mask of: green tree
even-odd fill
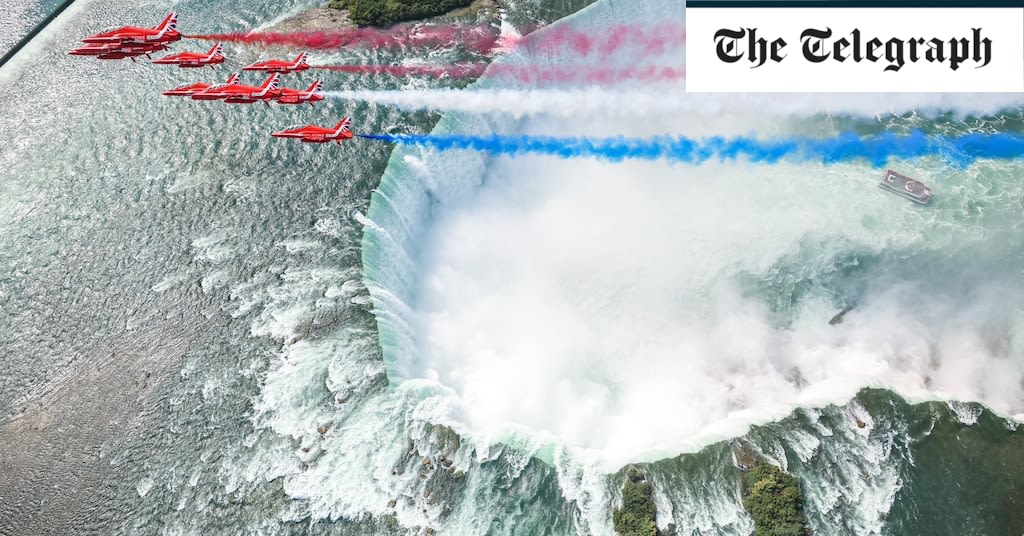
[[[631,466],[627,471],[627,478],[622,490],[623,502],[623,508],[613,510],[613,523],[615,531],[621,536],[657,536],[656,515],[656,507],[653,500],[653,489],[642,472]]]
[[[763,463],[748,471],[743,477],[744,491],[743,505],[750,513],[755,521],[755,536],[805,536],[811,534],[803,510],[803,496],[796,477],[784,472],[774,465]]]
[[[351,20],[356,24],[362,26],[369,26],[386,27],[398,22],[426,18],[443,14],[455,9],[469,6],[473,0],[331,0],[330,7],[348,10]]]

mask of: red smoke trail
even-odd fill
[[[527,83],[556,83],[584,82],[594,84],[610,84],[629,80],[648,81],[667,81],[685,79],[685,67],[661,67],[653,66],[624,68],[539,66],[531,65],[526,66],[495,64],[489,67],[489,76]],[[313,68],[357,74],[385,74],[395,76],[419,76],[463,78],[481,76],[488,68],[488,64],[456,64],[439,66],[361,65],[333,65],[315,66]]]
[[[267,46],[289,46],[320,50],[356,46],[371,48],[410,47],[431,47],[463,45],[476,52],[489,52],[497,47],[499,39],[497,28],[484,25],[467,25],[459,26],[447,25],[415,26],[402,25],[383,30],[370,28],[335,31],[296,32],[241,32],[187,35],[188,38],[262,45]]]
[[[580,31],[566,26],[561,26],[547,30],[544,34],[532,37],[506,40],[506,46],[516,46],[521,42],[532,49],[547,52],[554,52],[567,49],[581,56],[596,55],[606,57],[626,48],[633,48],[649,55],[660,55],[676,47],[684,47],[686,40],[685,24],[676,23],[665,23],[656,25],[620,24],[610,26],[597,33]]]
[[[383,30],[370,28],[335,31],[301,32],[244,32],[187,35],[188,38],[277,46],[289,46],[312,49],[335,49],[349,46],[380,47],[433,47],[462,45],[477,53],[488,53],[501,49],[509,49],[521,44],[547,53],[567,49],[580,56],[597,55],[605,57],[625,48],[634,48],[647,55],[660,55],[673,48],[685,45],[685,26],[676,22],[657,25],[620,24],[610,26],[599,33],[589,33],[566,27],[557,27],[532,38],[500,36],[497,28],[487,25],[401,25]]]

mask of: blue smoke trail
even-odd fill
[[[388,135],[379,134],[359,135],[364,138],[399,144],[431,147],[442,150],[467,149],[505,155],[532,153],[564,157],[595,157],[612,161],[628,159],[665,159],[688,163],[701,163],[712,159],[731,160],[744,157],[755,163],[773,163],[785,158],[807,161],[812,160],[828,163],[865,159],[877,166],[884,166],[889,158],[907,159],[935,155],[945,158],[952,165],[963,168],[980,158],[1014,158],[1024,156],[1024,137],[1013,134],[993,134],[971,133],[956,137],[944,136],[930,136],[917,131],[905,135],[886,134],[864,137],[849,132],[827,139],[798,137],[764,140],[748,137],[695,139],[683,137],[662,136],[650,138],[567,138],[536,136],[516,136],[424,135],[410,134]]]

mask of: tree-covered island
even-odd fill
[[[360,26],[386,27],[398,22],[421,19],[441,15],[456,9],[470,6],[473,0],[331,0],[330,7],[337,9],[344,9],[348,11],[351,21]]]

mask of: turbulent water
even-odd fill
[[[741,507],[732,439],[802,478],[811,525],[821,534],[1020,534],[1023,439],[1009,414],[1022,413],[1021,388],[1021,165],[1015,161],[980,161],[964,171],[949,170],[939,159],[892,163],[936,188],[935,204],[923,209],[877,191],[870,164],[756,166],[734,162],[699,167],[659,163],[621,164],[391,148],[365,139],[317,148],[271,139],[267,132],[295,122],[331,123],[348,114],[359,132],[420,132],[437,117],[333,98],[316,108],[211,106],[159,96],[159,90],[212,74],[65,56],[79,36],[127,21],[143,23],[175,8],[185,32],[228,32],[268,26],[319,2],[188,1],[102,2],[80,0],[0,72],[0,459],[0,533],[159,533],[514,534],[609,534],[625,462],[641,462],[653,480],[660,527],[674,525],[678,534],[750,534],[753,522]],[[961,102],[910,99],[896,116],[817,115],[822,108],[866,112],[850,95],[813,103],[780,102],[774,112],[727,95],[640,120],[611,111],[515,114],[446,114],[435,132],[573,134],[870,133],[919,129],[937,133],[1020,130],[1024,118],[1011,97],[980,118],[934,112]],[[680,7],[671,1],[601,1],[558,24],[593,32],[612,22],[683,21]],[[321,52],[330,63],[382,63],[416,57],[445,65],[466,60],[464,50]],[[328,89],[420,91],[438,89],[445,81],[322,73]],[[588,2],[510,3],[505,24],[524,27],[574,11]],[[567,59],[526,39],[519,51],[501,60],[513,65],[557,65]],[[227,45],[231,65],[295,51]],[[680,63],[682,51],[638,57],[626,50],[613,61]],[[641,100],[652,87],[627,84],[605,89]],[[36,19],[0,20],[5,35],[22,31]],[[506,82],[486,77],[474,89],[503,89]],[[843,324],[828,326],[832,314],[849,307]]]

